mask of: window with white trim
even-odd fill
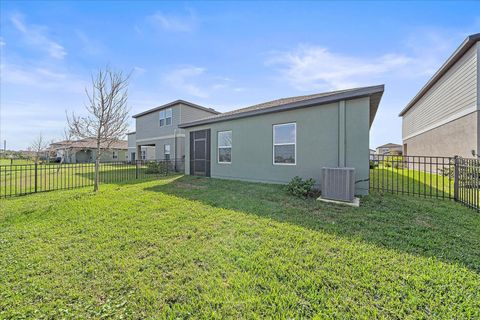
[[[141,151],[141,160],[146,160],[146,150],[144,149],[142,150]]]
[[[171,125],[172,123],[172,108],[168,108],[160,111],[160,127],[165,126]]]
[[[283,124],[273,125],[273,163],[277,165],[296,165],[296,123],[287,123]]]
[[[170,160],[170,144],[165,144],[164,147],[164,159],[166,160]]]
[[[231,163],[232,151],[232,131],[219,131],[218,134],[218,163],[222,163],[227,164]]]
[[[118,154],[117,151],[112,151],[112,157],[113,159],[117,159],[118,158]]]

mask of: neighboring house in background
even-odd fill
[[[276,100],[182,124],[178,127],[186,130],[187,137],[185,149],[185,173],[220,178],[276,183],[287,183],[295,176],[315,179],[320,188],[322,167],[351,167],[356,169],[356,194],[368,194],[369,162],[369,132],[385,87],[381,85]]]
[[[189,122],[219,114],[218,112],[213,109],[204,107],[182,100],[176,100],[176,101],[142,112],[133,116],[136,122],[136,132],[129,135],[130,152],[130,159],[132,156],[132,149],[135,148],[135,157],[138,159],[139,154],[141,159],[142,151],[149,159],[154,152],[153,160],[183,159],[185,154],[185,130],[181,129],[178,125],[183,122]],[[183,161],[178,162],[183,164]]]
[[[129,161],[143,160],[144,161],[151,161],[155,160],[156,155],[155,152],[155,146],[141,146],[140,154],[137,156],[136,136],[136,132],[129,132],[131,133],[127,133],[128,145],[128,151],[126,156],[126,160]]]
[[[398,144],[390,143],[383,145],[376,148],[376,154],[379,155],[402,155],[402,145]]]
[[[86,138],[88,139],[74,140],[66,140],[52,143],[50,146],[50,150],[56,154],[56,158],[63,160],[64,163],[87,163],[94,162],[97,154],[96,145],[96,140],[92,138]],[[100,160],[103,162],[122,161],[126,161],[126,155],[128,147],[127,141],[122,140],[118,141],[113,141],[107,150],[107,143],[103,143],[101,147],[103,150]]]
[[[400,113],[403,124],[402,130],[404,155],[452,156],[457,155],[464,157],[471,157],[478,154],[480,149],[480,116],[479,112],[480,106],[480,32],[468,37],[433,76],[405,108]]]
[[[376,155],[376,150],[370,149],[369,148],[369,153],[370,157],[369,158],[370,160],[374,160]]]

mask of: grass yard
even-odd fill
[[[373,188],[392,192],[405,193],[420,195],[433,196],[443,198],[453,197],[454,191],[454,183],[453,179],[436,173],[430,173],[428,169],[424,170],[402,169],[382,167],[378,167],[370,170],[370,183]]]
[[[12,165],[10,164],[17,165],[34,164],[34,161],[29,159],[16,159],[4,158],[0,158],[0,165]]]
[[[480,214],[453,202],[377,193],[362,199],[362,208],[343,207],[294,198],[286,194],[283,186],[175,176],[153,181],[103,185],[99,194],[92,194],[89,188],[54,192],[0,200],[0,318],[243,318],[385,318],[402,319],[435,318],[480,319]]]
[[[35,184],[37,188],[37,192],[83,187],[93,185],[94,179],[94,163],[84,163],[66,164],[51,163],[49,164],[39,164],[35,170],[35,164],[25,165],[12,165],[0,166],[0,197],[8,197],[14,195],[22,195],[35,192]],[[137,175],[139,178],[154,177],[159,175],[147,173],[147,166],[144,164],[137,165],[120,162],[109,162],[100,164],[100,181],[106,183],[135,180]]]

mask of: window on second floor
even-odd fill
[[[160,111],[160,127],[164,126],[168,126],[172,124],[172,108],[167,108],[169,109],[164,109]]]

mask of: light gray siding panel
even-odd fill
[[[403,139],[419,134],[428,129],[440,125],[449,119],[462,116],[465,113],[477,106],[477,87],[478,83],[477,46],[473,46],[412,108],[404,115],[402,128],[403,134]]]
[[[130,134],[127,135],[128,142],[128,146],[129,150],[131,148],[135,148],[136,146],[136,134],[134,133]]]
[[[172,106],[172,124],[167,126],[160,127],[160,110],[136,118],[136,138],[137,142],[147,139],[152,139],[160,137],[174,134],[174,130],[178,128],[178,125],[180,121],[180,109],[179,105]]]
[[[180,123],[185,123],[194,121],[215,115],[215,113],[208,112],[204,110],[201,110],[197,108],[194,108],[190,106],[182,104],[180,107],[181,109]]]

